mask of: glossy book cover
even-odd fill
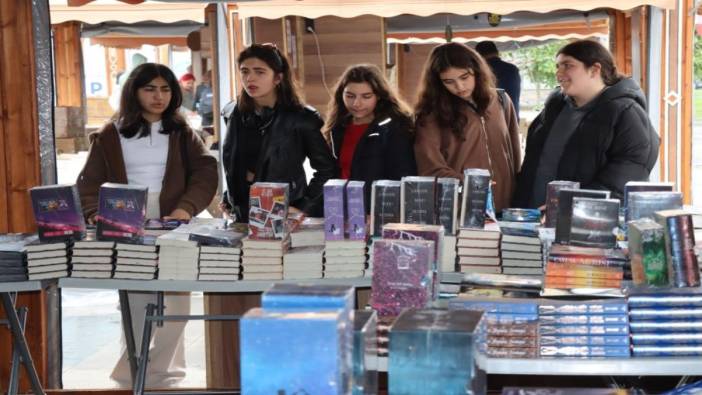
[[[30,195],[39,238],[43,242],[51,242],[71,240],[80,240],[84,238],[86,233],[86,226],[76,185],[53,185],[30,188]]]
[[[97,239],[103,241],[112,241],[138,243],[143,239],[148,187],[133,185],[106,183],[100,187],[98,212],[96,217],[97,223]]]

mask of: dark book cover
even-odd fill
[[[346,234],[349,239],[354,240],[366,240],[367,236],[366,216],[365,205],[365,196],[364,192],[365,186],[365,182],[361,181],[349,181],[346,186],[346,216],[347,220],[346,225]]]
[[[147,187],[142,186],[110,183],[105,183],[100,187],[98,212],[96,217],[97,223],[97,240],[139,243],[142,239],[144,234],[144,228],[147,199]]]
[[[345,237],[345,189],[347,181],[342,179],[331,179],[326,182],[323,187],[324,203],[325,240],[343,240]]]
[[[501,213],[501,220],[508,222],[533,223],[540,223],[541,215],[541,211],[538,209],[509,208],[504,208]]]
[[[86,227],[76,184],[72,185],[53,185],[30,188],[30,195],[39,237],[42,242],[54,242],[70,240],[80,240],[85,237]]]
[[[488,170],[484,169],[464,169],[463,193],[461,211],[461,227],[466,228],[483,228],[485,224],[487,204],[488,202],[488,192],[490,185],[490,174]]]
[[[622,203],[624,208],[628,208],[629,197],[630,193],[637,192],[672,192],[674,189],[674,184],[672,183],[645,182],[641,181],[630,181],[625,184],[624,191],[624,198]]]
[[[629,255],[631,264],[632,278],[635,285],[664,286],[668,285],[667,262],[664,229],[661,225],[648,218],[632,221],[628,225],[628,241]]]
[[[618,227],[619,208],[620,204],[619,200],[615,199],[595,199],[578,197],[574,197],[573,201],[571,225],[569,244],[576,246],[603,248],[614,248],[616,245],[616,237],[614,232]]]
[[[610,195],[610,191],[576,189],[561,189],[558,193],[558,204],[556,224],[556,229],[555,242],[558,243],[567,244],[570,239],[571,224],[573,203],[573,198],[580,197],[598,199],[608,199]]]
[[[289,204],[289,184],[285,183],[278,183],[258,182],[251,185],[249,195],[249,226],[250,238],[255,239],[285,239],[287,236],[287,229],[286,222],[288,214]]]
[[[438,219],[437,223],[443,226],[447,235],[455,235],[458,228],[458,203],[459,181],[454,178],[438,178],[436,186],[437,190],[436,211]]]
[[[657,222],[664,227],[666,247],[666,257],[668,264],[668,276],[670,285],[676,287],[698,287],[700,284],[700,275],[698,261],[694,251],[695,241],[691,214],[681,210],[667,210],[656,212],[655,214]]]
[[[436,200],[435,177],[423,177],[413,176],[411,177],[403,177],[401,183],[401,218],[400,222],[414,224],[436,224],[435,212]]]
[[[658,211],[669,210],[677,210],[683,208],[683,200],[682,193],[678,192],[630,192],[628,199],[628,207],[626,211],[626,222],[645,218],[654,218],[654,213]]]
[[[372,236],[380,236],[382,232],[382,226],[388,223],[399,223],[401,218],[400,205],[401,207],[401,182],[389,180],[378,180],[373,182],[371,194],[371,222]]]
[[[559,198],[558,194],[561,189],[580,189],[580,182],[555,180],[557,181],[552,181],[547,184],[546,199],[545,227],[550,228],[554,228],[556,225],[558,209]]]

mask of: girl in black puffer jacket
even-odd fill
[[[629,181],[646,181],[658,157],[659,138],[648,117],[646,110],[646,101],[643,93],[634,80],[623,77],[617,73],[611,54],[599,43],[587,40],[580,40],[566,45],[557,54],[557,77],[560,87],[549,96],[544,109],[532,123],[528,132],[525,158],[517,182],[517,188],[513,204],[516,207],[537,207],[544,204],[546,184],[554,180],[565,180],[578,181],[582,189],[599,189],[610,190],[614,198],[622,198],[625,183]]]

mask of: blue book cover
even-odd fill
[[[664,393],[661,395],[697,395],[702,394],[702,381],[698,381],[691,384],[685,385]]]
[[[349,389],[343,384],[350,381],[350,367],[345,362],[341,352],[343,339],[341,324],[343,320],[339,311],[316,312],[270,312],[255,308],[247,312],[240,322],[241,377],[242,395],[256,394],[344,394]]]
[[[388,365],[389,394],[459,394],[472,393],[481,394],[486,392],[484,385],[484,374],[475,363],[479,335],[484,332],[482,317],[484,312],[464,310],[426,310],[408,309],[401,314],[390,329],[390,349]],[[470,388],[475,392],[467,392]]]
[[[692,293],[688,291],[677,293],[668,292],[660,293],[636,294],[628,296],[629,309],[652,307],[660,308],[667,307],[675,308],[680,307],[702,307],[702,293]]]
[[[628,324],[629,320],[626,314],[617,315],[611,314],[613,315],[546,315],[540,316],[539,320],[541,324],[550,325],[599,325]]]
[[[627,301],[616,299],[611,300],[603,300],[582,302],[562,301],[564,302],[550,301],[544,302],[539,305],[539,315],[567,314],[626,314],[628,311]]]
[[[674,346],[670,346],[634,345],[632,348],[632,355],[635,357],[670,357],[693,356],[702,356],[702,345],[688,345],[682,346],[678,345]]]
[[[486,319],[489,323],[494,324],[524,323],[525,322],[538,321],[539,319],[538,314],[529,314],[509,313],[491,312],[486,314]]]
[[[702,345],[702,333],[633,333],[631,336],[632,344],[637,345],[695,345]]]
[[[539,325],[539,332],[541,336],[548,335],[629,335],[629,325]]]
[[[143,239],[148,187],[132,185],[109,183],[105,183],[100,187],[98,212],[96,217],[97,221],[97,240],[138,243]]]
[[[695,321],[702,320],[702,308],[638,308],[629,310],[630,321]]]
[[[576,335],[567,336],[542,336],[538,339],[541,346],[623,346],[629,346],[630,342],[629,336],[625,335],[598,336],[584,335],[580,336]]]
[[[300,309],[310,311],[336,309],[341,309],[345,311],[349,319],[351,318],[355,302],[354,286],[323,284],[309,284],[277,283],[262,294],[261,301],[261,307],[267,310],[279,310]]]
[[[463,310],[468,309],[478,309],[483,310],[489,313],[502,313],[525,314],[538,314],[538,304],[535,300],[521,299],[507,299],[497,298],[473,297],[469,298],[465,297],[457,297],[449,300],[448,305],[449,309]]]
[[[540,346],[540,355],[543,357],[617,357],[626,358],[630,357],[630,350],[629,346],[565,346],[561,347],[555,346]]]
[[[72,185],[52,185],[35,187],[30,189],[31,201],[40,241],[47,243],[72,240],[82,240],[86,234],[86,227],[77,188],[75,184]]]
[[[702,321],[633,321],[629,324],[632,333],[663,333],[696,332],[702,332]]]
[[[356,310],[354,316],[353,364],[352,379],[352,395],[378,394],[378,375],[377,364],[378,356],[377,325],[377,315],[375,311],[369,310]]]

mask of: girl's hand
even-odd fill
[[[182,209],[178,208],[174,210],[168,215],[163,218],[165,220],[183,220],[187,221],[191,219],[191,215],[186,211]]]

